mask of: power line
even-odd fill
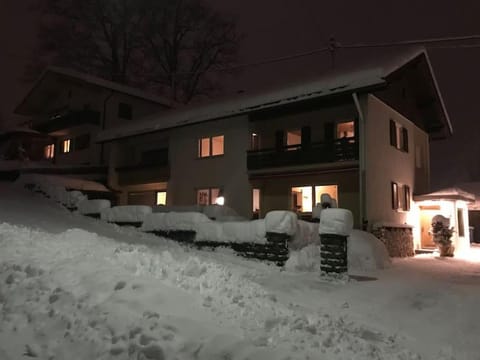
[[[444,42],[463,41],[480,40],[480,35],[467,35],[469,36],[446,37],[425,39],[409,40],[403,41],[375,43],[367,43],[345,44],[337,43],[336,46],[338,48],[352,49],[357,48],[363,48],[386,47],[405,46],[423,44]]]

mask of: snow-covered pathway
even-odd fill
[[[475,311],[480,293],[478,288],[479,264],[457,260],[445,262],[429,257],[396,262],[393,268],[376,274],[377,281],[334,283],[321,280],[317,274],[282,271],[276,267],[242,259],[227,252],[211,253],[183,248],[172,242],[69,213],[58,206],[29,193],[13,190],[0,185],[0,309],[0,359],[16,359],[26,352],[47,359],[386,359],[414,359],[421,358],[444,359],[476,359],[480,315]]]

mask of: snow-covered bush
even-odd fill
[[[312,244],[319,244],[319,223],[314,223],[301,220],[297,220],[297,229],[293,238],[291,242],[289,242],[289,249],[296,250]]]
[[[154,213],[146,214],[142,225],[141,230],[146,231],[175,231],[179,230],[184,231],[196,231],[198,225],[207,222],[212,222],[206,215],[196,212],[167,212],[165,213]]]
[[[350,210],[345,209],[333,208],[323,209],[321,216],[319,230],[319,234],[333,234],[347,236],[350,234],[353,228],[353,215]]]
[[[111,204],[109,200],[99,199],[97,199],[91,200],[86,199],[78,203],[78,210],[80,214],[85,215],[100,214],[103,210],[111,207]]]
[[[101,219],[108,222],[129,223],[142,223],[147,215],[152,213],[152,209],[150,206],[138,205],[127,205],[123,206],[117,206],[110,208],[106,208],[101,211]]]
[[[195,241],[210,241],[224,243],[247,243],[264,244],[268,241],[266,239],[265,220],[255,220],[253,221],[231,222],[216,222],[212,221],[198,224],[196,229],[197,231]]]
[[[366,271],[367,270],[374,270],[387,268],[392,264],[386,248],[384,244],[377,238],[373,234],[359,230],[353,230],[348,239],[348,255],[349,269]]]
[[[280,211],[272,211],[266,214],[265,221],[266,232],[279,233],[286,234],[291,236],[294,235],[297,229],[297,215],[290,211]]]

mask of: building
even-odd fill
[[[262,216],[272,209],[292,209],[304,216],[309,215],[324,193],[337,200],[338,206],[352,210],[356,226],[396,229],[389,236],[395,238],[407,236],[410,242],[419,217],[412,219],[413,195],[429,192],[429,141],[451,136],[452,128],[426,51],[422,49],[385,63],[370,65],[353,71],[341,72],[285,88],[252,95],[239,95],[234,98],[153,115],[139,122],[102,131],[96,139],[101,144],[107,144],[111,150],[109,164],[109,186],[120,193],[120,204],[151,204],[185,205],[214,203],[219,196],[224,197],[225,203],[245,217]],[[421,247],[420,239],[415,239],[415,247]]]
[[[153,113],[158,113],[171,108],[173,104],[168,100],[145,93],[136,89],[75,71],[56,67],[50,67],[45,70],[19,105],[15,108],[15,113],[29,117],[28,125],[34,130],[49,136],[52,141],[41,150],[41,155],[55,165],[49,167],[48,173],[76,174],[77,176],[88,177],[106,182],[107,173],[106,152],[104,145],[95,143],[93,139],[100,131],[130,123]]]

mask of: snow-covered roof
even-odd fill
[[[458,186],[470,193],[475,195],[476,199],[474,203],[470,203],[468,207],[469,207],[470,210],[480,210],[480,181],[476,181],[478,182],[472,182],[462,183]]]
[[[451,187],[449,188],[441,189],[427,194],[423,194],[415,195],[414,198],[415,201],[432,200],[462,200],[468,202],[475,202],[475,195],[457,187]]]
[[[81,72],[75,70],[54,66],[48,66],[33,85],[30,91],[16,108],[15,113],[23,115],[33,115],[28,106],[28,100],[41,85],[44,82],[52,78],[60,76],[65,79],[73,81],[76,83],[80,82],[92,86],[108,89],[118,93],[120,93],[169,107],[174,107],[175,103],[169,99],[151,94],[133,87],[121,84]]]
[[[101,132],[96,139],[99,143],[119,138],[128,137],[196,123],[209,120],[230,117],[258,110],[286,104],[355,90],[384,84],[385,82],[382,78],[380,69],[372,69],[358,72],[325,78],[297,85],[287,88],[276,90],[254,95],[239,95],[233,98],[208,104],[195,105],[161,114],[151,115],[140,121]]]
[[[326,76],[278,89],[263,92],[257,94],[241,95],[207,104],[192,105],[183,108],[149,116],[142,120],[119,127],[109,129],[99,133],[97,137],[97,142],[104,142],[192,124],[200,122],[233,116],[282,105],[337,94],[364,90],[387,85],[386,77],[419,56],[425,55],[425,60],[429,63],[425,48],[421,48],[407,52],[402,55],[384,62],[359,66],[359,68],[346,71],[336,71]],[[444,105],[442,108],[450,131],[452,130]],[[429,64],[429,69],[434,80],[434,75]],[[437,86],[438,97],[442,99]]]

